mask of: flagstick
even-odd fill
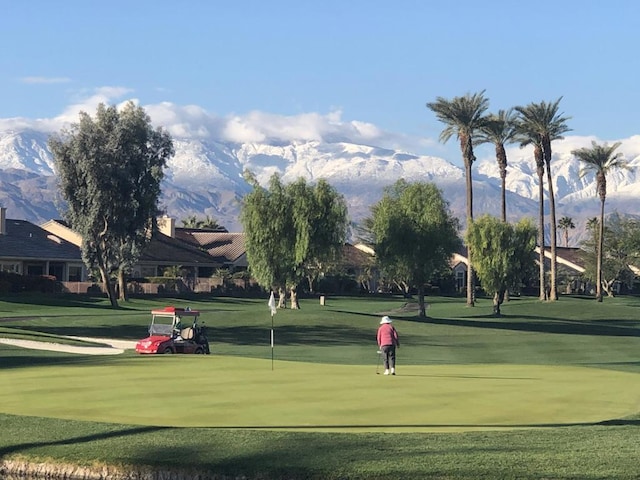
[[[274,323],[273,314],[271,314],[272,325],[271,330],[271,362],[272,372],[274,368]]]

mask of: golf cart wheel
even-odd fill
[[[200,355],[204,354],[204,349],[201,347],[197,347],[194,352],[194,354],[196,354]]]
[[[161,352],[164,354],[172,354],[174,353],[172,348],[171,347],[167,347]]]

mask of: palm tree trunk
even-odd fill
[[[465,167],[466,188],[467,194],[466,202],[467,216],[467,228],[470,227],[473,221],[473,196],[472,173],[471,167],[475,157],[473,153],[472,141],[471,137],[461,136],[460,141]],[[472,253],[470,245],[467,245],[467,257],[468,261],[467,278],[467,297],[466,304],[471,307],[475,304],[475,281],[472,263]]]
[[[501,218],[503,222],[507,222],[506,205],[506,187],[507,165],[507,158],[505,148],[501,143],[496,146],[496,156],[498,160],[501,180]]]
[[[538,168],[539,188],[539,224],[538,241],[540,249],[539,258],[539,274],[540,290],[539,299],[544,302],[547,298],[546,294],[545,269],[545,252],[544,219],[544,197],[543,174]]]
[[[602,273],[603,251],[604,223],[604,210],[605,200],[601,197],[601,209],[600,213],[599,234],[597,252],[596,279],[596,299],[599,303],[603,301],[602,290]]]
[[[549,300],[553,301],[557,300],[557,282],[556,278],[557,274],[557,242],[556,240],[557,234],[555,204],[555,200],[550,163],[550,151],[545,153],[546,161],[547,179],[549,194],[550,216],[550,250],[551,255],[550,268],[550,275]]]

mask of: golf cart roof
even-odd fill
[[[173,317],[195,317],[199,316],[199,311],[188,308],[181,308],[169,306],[162,309],[155,309],[151,311],[152,315],[156,316]]]

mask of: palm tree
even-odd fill
[[[516,114],[512,108],[508,110],[499,110],[497,115],[493,113],[487,117],[487,122],[479,130],[476,140],[476,144],[489,143],[495,145],[496,159],[500,170],[501,186],[501,215],[503,223],[507,221],[506,208],[506,190],[507,158],[505,145],[514,141],[517,135],[516,124]]]
[[[205,229],[211,229],[213,230],[221,228],[221,227],[214,218],[207,215],[203,218],[200,218],[195,215],[191,215],[181,220],[184,228]]]
[[[575,225],[571,217],[568,217],[564,216],[559,220],[558,224],[558,228],[559,228],[564,231],[563,232],[565,244],[565,247],[568,247],[568,233],[569,229],[575,229]]]
[[[588,219],[587,218],[586,226],[588,230],[593,231],[597,228],[599,224],[599,220],[598,217],[593,217]]]
[[[531,144],[534,148],[534,157],[538,179],[539,208],[538,217],[538,232],[539,258],[539,298],[542,302],[547,299],[546,288],[545,262],[544,207],[544,159],[541,141],[534,133],[528,130],[528,126],[520,120],[517,126],[520,143],[521,148]]]
[[[606,175],[610,172],[618,168],[627,169],[628,165],[622,157],[622,152],[614,153],[621,143],[617,142],[610,146],[606,143],[601,146],[592,140],[592,147],[573,150],[571,153],[580,160],[583,164],[580,174],[581,177],[593,171],[596,177],[596,190],[601,202],[600,210],[596,267],[596,300],[602,303],[602,270],[604,227],[604,212],[606,196]]]
[[[466,189],[466,200],[467,228],[471,225],[473,218],[473,192],[471,167],[476,158],[473,151],[474,137],[478,130],[485,125],[486,121],[484,114],[488,107],[489,101],[484,95],[484,91],[472,94],[468,93],[463,96],[459,96],[449,100],[438,96],[434,102],[430,102],[425,105],[436,114],[437,119],[446,125],[445,129],[440,133],[440,139],[444,144],[455,134],[458,139],[465,167]],[[472,253],[470,248],[467,244],[468,269],[467,276],[467,306],[474,306],[474,278],[472,264]]]
[[[550,270],[550,300],[557,300],[557,287],[556,283],[557,271],[557,262],[556,243],[557,231],[555,205],[555,199],[552,175],[550,165],[552,157],[551,142],[563,138],[562,134],[571,131],[565,122],[571,117],[565,117],[558,113],[558,107],[562,97],[554,102],[548,103],[543,101],[539,103],[531,103],[525,107],[515,107],[520,115],[520,121],[528,132],[536,136],[542,149],[544,163],[546,168],[547,180],[549,190],[550,232],[551,261]],[[540,201],[544,201],[541,196]]]

